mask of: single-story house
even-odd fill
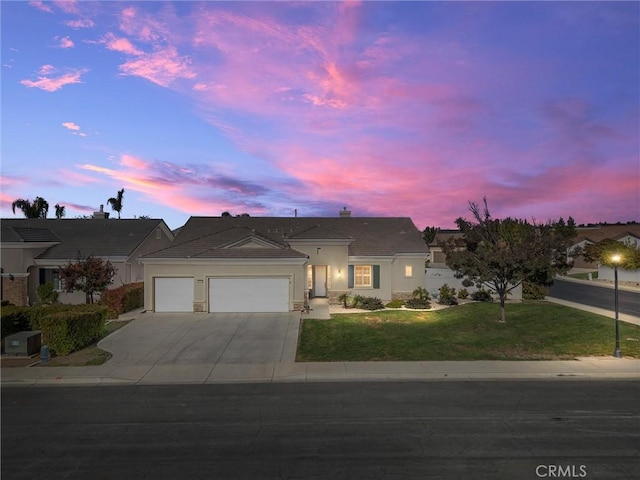
[[[587,245],[601,242],[605,240],[613,240],[637,246],[635,247],[640,249],[640,225],[634,224],[614,224],[610,225],[597,225],[589,227],[581,227],[577,228],[577,235],[573,244],[568,249],[569,260],[573,260],[574,268],[598,270],[598,262],[588,262],[581,256],[574,256],[573,253],[579,248],[583,248]]]
[[[86,297],[83,292],[66,292],[58,277],[59,268],[69,263],[92,256],[111,261],[116,271],[112,287],[143,281],[143,268],[137,259],[144,254],[167,247],[175,237],[162,219],[109,219],[101,212],[96,212],[93,218],[85,219],[1,219],[1,299],[16,305],[27,305],[37,302],[37,286],[51,281],[59,294],[59,300],[64,303],[85,303]]]
[[[568,250],[568,257],[573,260],[575,268],[598,271],[598,279],[614,281],[614,273],[612,268],[602,265],[597,262],[588,262],[581,256],[573,255],[578,248],[583,248],[588,245],[598,243],[605,240],[610,240],[617,241],[636,248],[640,248],[640,225],[633,224],[598,225],[591,227],[582,227],[578,228],[578,234],[573,244]],[[640,283],[640,269],[630,270],[619,268],[618,273],[619,281],[635,282]]]
[[[456,278],[455,272],[446,265],[446,256],[441,245],[446,242],[451,238],[463,238],[463,233],[456,229],[442,229],[437,232],[433,241],[429,245],[429,261],[425,275],[426,277],[425,282],[427,291],[433,296],[437,295],[440,288],[445,284],[457,290],[465,289],[470,293],[474,292],[479,289],[475,286],[465,287],[462,278]],[[512,300],[522,300],[522,285],[519,285],[511,291],[508,298]]]
[[[415,288],[424,286],[424,266],[428,248],[410,218],[384,218],[352,217],[346,209],[334,218],[292,217],[190,217],[170,247],[143,256],[145,291],[145,309],[160,312],[285,312],[303,309],[310,297],[324,297],[334,304],[343,293],[378,297],[383,301],[410,297]]]

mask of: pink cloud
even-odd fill
[[[76,124],[73,122],[63,122],[62,125],[63,126],[68,129],[71,130],[77,131],[80,130],[80,127]]]
[[[82,19],[66,21],[65,24],[70,27],[75,29],[86,28],[91,28],[95,26],[95,23],[90,19],[85,19]]]
[[[75,45],[73,41],[67,36],[60,39],[59,47],[65,49],[69,48],[73,48]]]
[[[66,13],[78,13],[78,8],[76,0],[54,0],[53,2],[56,7]]]
[[[51,75],[55,70],[53,66],[49,65],[44,65],[40,70],[37,80],[22,80],[20,83],[25,86],[31,88],[38,88],[50,92],[56,91],[67,85],[79,83],[82,83],[81,76],[88,72],[88,69],[72,69],[66,73],[56,77],[49,77],[46,75]]]
[[[116,51],[130,55],[138,56],[143,54],[144,52],[136,48],[128,39],[124,38],[117,38],[113,33],[109,33],[102,38],[101,43],[104,43],[107,49],[114,51]]]
[[[53,11],[45,2],[41,1],[29,1],[28,4],[33,7],[44,12],[49,13],[53,13]]]
[[[191,68],[191,60],[187,57],[180,57],[174,47],[169,47],[150,54],[143,54],[134,60],[130,60],[119,66],[122,73],[128,75],[139,76],[159,85],[166,87],[170,85],[179,79],[191,79],[195,78],[197,74]]]
[[[137,170],[147,170],[149,167],[149,163],[138,157],[132,155],[126,154],[121,155],[120,165],[126,167],[130,167]]]

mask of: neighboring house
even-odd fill
[[[590,263],[585,261],[582,256],[572,256],[578,247],[583,248],[587,245],[598,243],[604,240],[614,240],[631,246],[636,248],[640,248],[640,225],[634,224],[629,224],[625,225],[599,225],[592,227],[587,227],[579,228],[575,243],[568,250],[569,258],[573,259],[575,268],[589,269],[598,271],[598,279],[614,281],[614,273],[612,268],[604,266],[596,262]],[[619,281],[636,282],[640,283],[640,269],[630,270],[619,268],[618,273]]]
[[[569,259],[574,261],[574,268],[597,270],[599,266],[597,262],[586,262],[582,256],[572,256],[578,247],[583,249],[586,245],[598,243],[604,240],[613,240],[632,245],[640,249],[640,225],[636,224],[627,224],[625,225],[598,225],[591,227],[581,227],[577,228],[577,235],[573,245],[568,250]]]
[[[446,265],[446,256],[440,243],[446,243],[450,238],[462,238],[463,234],[458,230],[449,230],[443,229],[438,231],[434,239],[429,245],[429,263],[425,275],[425,282],[427,291],[434,297],[438,294],[440,287],[446,284],[450,287],[454,288],[458,291],[464,288],[470,293],[479,289],[474,286],[466,287],[462,284],[463,280],[455,277],[455,272]],[[508,299],[518,300],[522,300],[522,286],[519,285],[509,293]]]
[[[410,218],[382,218],[352,217],[346,209],[336,218],[286,217],[190,217],[170,247],[143,257],[145,281],[145,309],[160,312],[285,312],[302,309],[310,297],[327,297],[331,303],[337,303],[339,295],[346,293],[377,297],[384,301],[410,297],[415,287],[424,286],[424,265],[428,249]]]
[[[64,303],[84,303],[86,298],[83,292],[66,292],[58,277],[58,269],[68,263],[92,256],[111,261],[117,271],[111,288],[130,283],[143,281],[143,267],[137,260],[141,255],[169,246],[174,237],[163,220],[155,219],[107,219],[103,212],[97,212],[91,219],[1,219],[1,246],[2,284],[1,288],[2,298],[16,305],[27,305],[37,302],[37,287],[41,284],[52,282],[59,293],[59,300]]]

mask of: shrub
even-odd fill
[[[471,280],[467,278],[464,278],[462,282],[463,287],[467,287],[466,288],[470,287],[474,285],[474,282]]]
[[[523,299],[536,300],[543,300],[548,293],[548,287],[541,285],[528,281],[523,281],[522,286],[522,293]]]
[[[30,330],[30,315],[29,313],[30,307],[25,307],[7,306],[2,308],[0,316],[0,323],[1,337],[4,338],[9,335],[22,331],[26,331]]]
[[[429,309],[431,305],[428,299],[413,298],[406,301],[405,304],[406,307],[412,309]]]
[[[456,296],[456,292],[455,288],[449,287],[446,283],[440,287],[439,291],[438,302],[439,304],[448,305],[457,305],[458,303]]]
[[[361,295],[354,295],[352,302],[352,307],[355,308],[359,308],[361,304],[365,297]]]
[[[52,304],[57,303],[59,294],[55,289],[53,282],[49,282],[38,286],[37,289],[37,295],[41,304]]]
[[[108,309],[108,318],[116,318],[122,314],[135,309],[143,307],[144,303],[144,282],[139,283],[124,285],[118,288],[104,291],[101,296],[100,300],[100,304],[105,305]]]
[[[457,295],[458,298],[461,299],[465,299],[469,297],[469,295],[468,291],[464,288],[462,289],[460,289]]]
[[[483,289],[479,289],[471,294],[471,298],[476,301],[483,302],[493,302],[493,298],[489,292]]]
[[[72,352],[85,347],[89,345],[99,338],[104,330],[105,320],[105,311],[94,310],[96,311],[63,311],[42,316],[40,320],[43,342],[49,346],[50,350],[58,355],[67,355]]]
[[[428,299],[429,295],[427,291],[424,287],[423,287],[418,286],[412,293],[413,298],[421,299],[423,300]]]
[[[395,300],[393,300],[387,303],[386,306],[388,308],[400,308],[404,305],[404,301],[399,299]]]
[[[344,308],[348,308],[349,295],[350,294],[345,292],[338,296],[338,301],[342,303],[344,307]]]
[[[368,310],[377,310],[384,309],[384,305],[380,299],[376,297],[363,297],[360,303],[360,308]]]

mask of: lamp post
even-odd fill
[[[614,269],[614,293],[615,301],[614,299],[615,321],[615,348],[613,356],[617,358],[622,358],[622,353],[620,347],[619,322],[619,314],[618,291],[618,265],[621,261],[621,255],[616,254],[611,257]]]

